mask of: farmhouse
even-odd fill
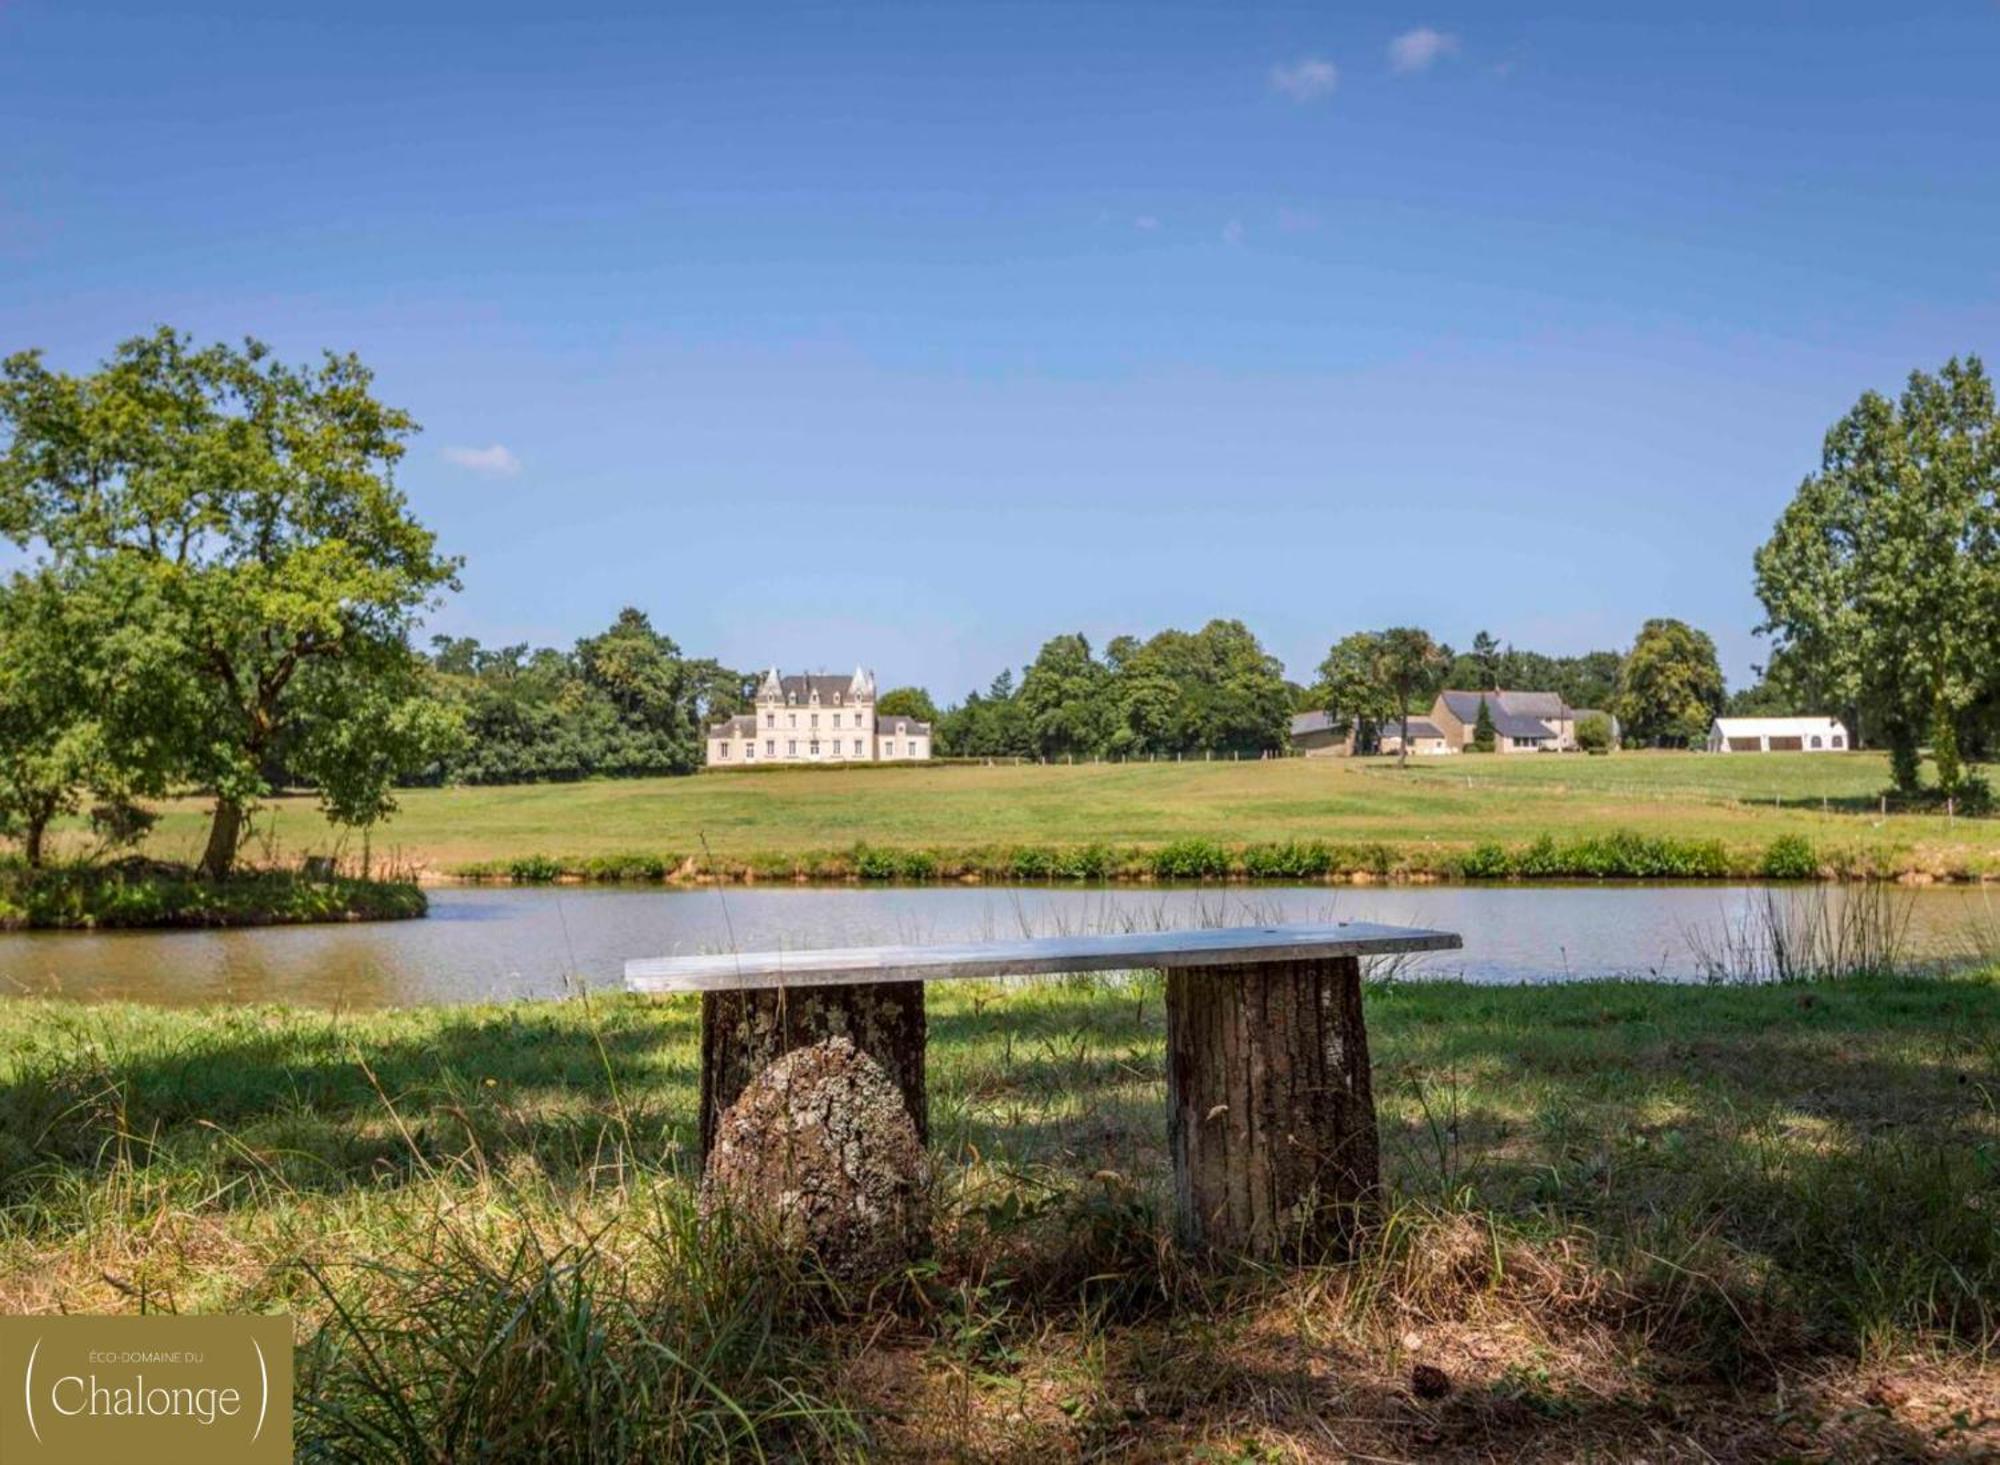
[[[1618,722],[1608,714],[1594,709],[1569,706],[1558,692],[1444,690],[1440,693],[1427,718],[1439,728],[1451,751],[1463,751],[1473,744],[1481,701],[1486,703],[1495,734],[1495,752],[1575,751],[1577,725],[1588,719],[1602,716],[1616,740]]]
[[[1592,717],[1603,717],[1615,742],[1618,732],[1617,719],[1597,710],[1570,706],[1555,692],[1445,690],[1427,711],[1410,719],[1410,753],[1414,755],[1450,755],[1472,748],[1481,702],[1486,702],[1495,733],[1495,752],[1575,751],[1577,726]],[[1295,714],[1289,723],[1292,749],[1308,756],[1349,755],[1355,751],[1353,731],[1336,732],[1334,718],[1322,710]],[[1378,727],[1380,753],[1400,752],[1400,720],[1392,717]]]
[[[733,717],[707,730],[707,764],[711,767],[737,767],[771,763],[842,763],[925,760],[931,757],[932,729],[928,723],[904,716],[877,716],[875,676],[858,667],[851,678],[821,675],[783,675],[773,666],[757,688],[754,712]]]
[[[1714,719],[1706,745],[1710,752],[1845,751],[1850,745],[1847,730],[1838,720],[1826,717],[1803,716],[1799,717],[1725,717]]]

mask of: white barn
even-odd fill
[[[1766,752],[1789,751],[1824,752],[1849,750],[1850,742],[1844,725],[1835,718],[1801,716],[1797,717],[1719,717],[1712,723],[1707,742],[1710,752]]]

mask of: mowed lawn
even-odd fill
[[[701,854],[734,857],[854,847],[958,849],[1008,844],[1148,846],[1194,835],[1237,844],[1301,839],[1454,847],[1631,830],[1759,847],[1781,834],[1802,833],[1820,846],[1865,849],[1919,869],[1935,865],[2000,871],[2000,820],[1949,820],[1942,815],[1880,814],[1876,800],[1888,783],[1887,759],[1877,754],[1723,756],[1662,752],[1590,757],[1472,755],[1413,761],[1405,770],[1385,759],[808,769],[713,773],[684,778],[405,791],[400,812],[372,836],[375,854],[435,870],[529,855]],[[250,857],[289,859],[334,848],[341,835],[323,822],[309,795],[271,800],[259,815]],[[149,848],[157,856],[187,859],[198,852],[207,820],[203,804],[184,800],[169,806]]]

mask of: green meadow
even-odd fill
[[[588,862],[652,877],[690,861],[776,878],[809,874],[853,876],[856,848],[929,854],[931,875],[990,874],[1001,867],[981,854],[1027,848],[1047,855],[1098,845],[1117,854],[1116,875],[1147,852],[1187,839],[1243,848],[1315,840],[1336,849],[1336,867],[1451,875],[1458,857],[1487,843],[1520,848],[1539,840],[1599,840],[1619,833],[1721,845],[1731,873],[1756,874],[1774,840],[1804,839],[1829,869],[1861,874],[1972,878],[2000,873],[2000,820],[1882,810],[1887,764],[1879,754],[1706,755],[1663,752],[1591,757],[1465,755],[1427,760],[1338,759],[1065,765],[814,768],[707,773],[695,777],[402,791],[400,812],[368,838],[371,860],[442,875],[540,860],[554,873],[587,873]],[[259,815],[248,857],[272,863],[330,851],[359,855],[361,838],[330,829],[306,795],[269,800]],[[206,822],[201,804],[169,805],[147,852],[183,861],[198,853]],[[810,857],[830,852],[846,857],[817,866]]]

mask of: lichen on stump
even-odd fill
[[[845,1038],[878,1063],[901,1092],[920,1141],[928,1143],[925,1079],[926,1018],[923,983],[906,981],[816,987],[707,991],[702,996],[700,1145],[704,1161],[710,1152],[720,1117],[757,1076],[788,1052],[834,1038]]]
[[[748,1232],[811,1256],[831,1275],[848,1281],[878,1280],[923,1254],[929,1242],[929,1174],[927,1158],[901,1091],[879,1064],[843,1036],[788,1051],[752,1080],[717,1121],[702,1183],[702,1210],[709,1215],[725,1207]]]

